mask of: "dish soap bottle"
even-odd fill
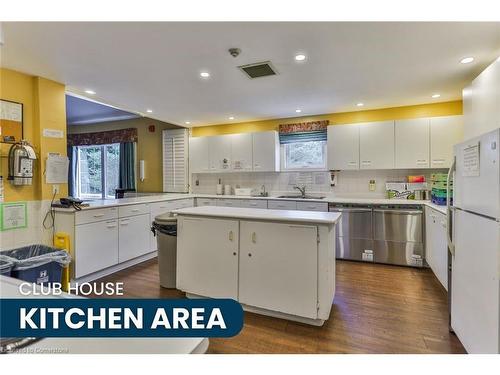
[[[369,191],[373,191],[372,192],[376,190],[376,184],[375,179],[374,181],[373,179],[369,181]]]

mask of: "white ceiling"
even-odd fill
[[[190,120],[192,126],[296,116],[295,109],[302,108],[302,115],[358,110],[356,102],[364,102],[367,109],[461,99],[461,89],[488,64],[500,55],[500,23],[168,23],[108,23],[3,23],[5,44],[2,48],[1,66],[63,82],[74,91],[91,89],[97,92],[96,98],[127,110],[143,112],[148,108],[155,110],[149,117],[180,125]],[[237,65],[271,60],[280,75],[250,80],[238,69]],[[238,58],[232,58],[226,50],[231,47],[241,48],[242,52]],[[293,59],[298,51],[307,54],[307,61],[299,64]],[[475,56],[473,64],[460,64],[459,60],[466,56]],[[200,79],[199,74],[203,69],[211,73],[210,79]],[[430,98],[435,92],[442,94],[438,100]],[[233,122],[228,116],[236,116]]]

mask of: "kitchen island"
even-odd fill
[[[329,317],[335,292],[335,229],[341,213],[224,207],[204,207],[178,209],[177,278],[177,287],[191,297],[231,298],[240,302],[245,310],[315,325],[322,325]]]

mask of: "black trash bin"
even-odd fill
[[[43,245],[31,245],[11,250],[2,252],[2,256],[6,256],[6,260],[13,262],[13,267],[11,273],[12,277],[25,281],[38,284],[57,283],[61,283],[62,269],[68,266],[71,261],[71,255],[63,250]]]
[[[171,213],[167,213],[155,217],[153,224],[152,230],[157,239],[159,272],[160,280],[160,285],[165,288],[176,288],[176,270],[177,248],[177,218],[171,215]]]

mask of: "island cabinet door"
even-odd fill
[[[201,218],[179,217],[178,222],[177,265],[177,288],[186,292],[207,297],[237,299],[238,277],[238,221],[232,220]]]
[[[317,226],[261,222],[241,221],[240,226],[240,261],[239,302],[248,305],[308,318],[317,319],[317,285],[318,281],[317,268]]]

